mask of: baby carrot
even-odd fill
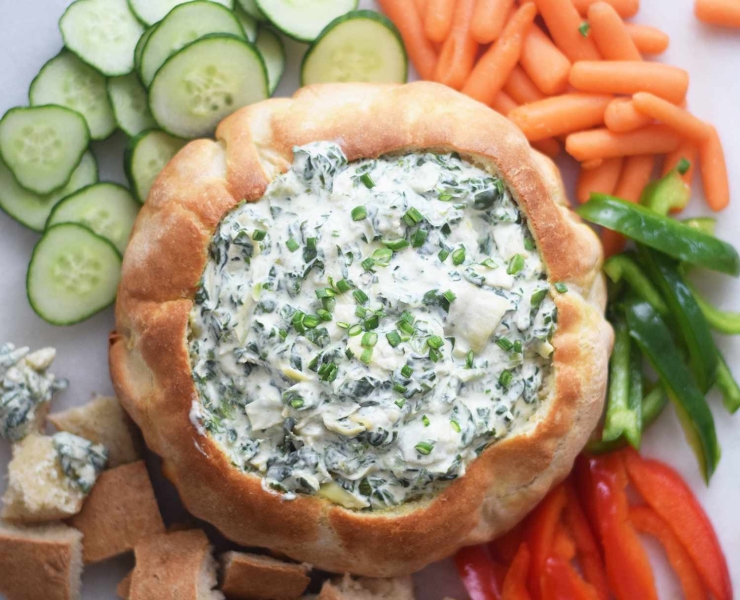
[[[704,22],[717,25],[731,27],[740,27],[740,4],[735,0],[695,0],[695,14],[698,19]]]
[[[446,40],[450,31],[455,7],[455,0],[427,0],[426,11],[424,14],[424,27],[427,38],[432,41],[440,43]]]
[[[546,98],[520,66],[516,66],[512,71],[503,89],[508,94],[519,104],[526,104],[538,101]]]
[[[654,27],[632,23],[626,23],[625,28],[641,54],[655,55],[662,54],[669,47],[669,36],[662,31]]]
[[[597,48],[605,60],[642,60],[641,56],[625,27],[623,20],[612,6],[605,2],[600,1],[591,5],[588,10],[588,22],[591,27],[591,33]]]
[[[592,39],[588,36],[583,35],[579,29],[583,21],[570,0],[534,0],[543,18],[556,45],[572,61],[596,61],[601,58]]]
[[[516,11],[505,27],[500,37],[478,61],[463,88],[463,93],[489,105],[503,87],[511,72],[519,61],[524,39],[534,20],[538,9],[532,4],[525,4]]]
[[[546,95],[554,95],[563,92],[567,85],[571,64],[567,57],[556,47],[549,37],[537,25],[533,25],[525,39],[519,63],[538,88]]]
[[[638,155],[627,157],[624,161],[621,174],[613,193],[614,196],[634,203],[638,202],[643,191],[650,181],[656,158],[652,155]]]
[[[476,41],[481,44],[487,44],[496,40],[500,35],[506,23],[509,14],[514,4],[514,0],[477,0],[475,11],[473,16],[472,31],[473,36]]]
[[[419,15],[421,15],[422,19],[422,21],[425,14],[426,14],[426,10],[427,0],[415,0],[415,2]]]
[[[424,34],[421,15],[418,11],[415,2],[391,0],[378,0],[381,8],[399,30],[410,58],[420,75],[424,79],[432,79],[437,59],[435,50],[431,43]]]
[[[549,138],[533,142],[531,144],[533,148],[553,159],[560,155],[562,151],[562,144],[557,140],[553,138]]]
[[[492,108],[504,116],[508,116],[511,111],[518,107],[518,103],[502,89],[495,97],[491,105]]]
[[[584,203],[589,200],[591,193],[613,194],[620,176],[624,159],[621,157],[604,159],[601,165],[593,169],[581,169],[576,188],[576,197],[579,203]]]
[[[589,129],[603,124],[605,111],[611,100],[611,96],[575,93],[556,96],[522,106],[511,111],[508,116],[524,133],[529,140],[533,141]]]
[[[628,18],[636,15],[639,10],[639,0],[606,0],[607,3],[611,5],[622,18]],[[599,0],[572,0],[573,5],[581,15],[586,15],[591,5]]]
[[[635,131],[626,133],[614,133],[605,128],[573,133],[566,138],[566,151],[577,160],[583,162],[598,158],[609,158],[623,156],[632,156],[642,154],[665,154],[676,149],[681,141],[681,137],[665,125],[651,125]]]
[[[492,108],[504,116],[509,115],[512,111],[518,107],[517,102],[510,97],[505,91],[501,91],[496,96],[491,104]],[[537,141],[531,143],[533,147],[544,154],[552,158],[558,156],[562,151],[562,146],[558,141],[553,138],[548,138]]]
[[[690,113],[686,110],[652,94],[640,92],[633,95],[633,103],[635,108],[645,115],[670,127],[683,137],[698,142],[707,138],[711,132],[710,126]]]
[[[711,209],[715,211],[723,210],[729,204],[730,198],[728,175],[724,153],[719,135],[714,127],[710,125],[710,136],[699,145],[700,171],[706,200]]]
[[[632,94],[643,91],[652,93],[675,103],[680,103],[685,97],[688,88],[689,76],[685,70],[664,64],[632,61],[583,61],[573,65],[569,78],[570,84],[578,90],[597,93]]]
[[[611,101],[606,110],[604,118],[605,123],[608,129],[617,133],[623,133],[644,127],[652,123],[653,119],[637,110],[634,105],[633,101],[629,98],[619,97]]]
[[[581,163],[581,168],[585,170],[590,170],[595,169],[603,165],[605,159],[594,159]]]
[[[675,169],[680,165],[683,160],[689,163],[688,169],[681,176],[684,182],[690,185],[692,181],[695,170],[696,160],[698,150],[695,144],[688,140],[683,140],[676,150],[667,155],[664,162],[662,175],[665,176],[671,171]]]
[[[455,89],[459,89],[463,87],[473,68],[479,44],[472,37],[470,29],[476,0],[458,0],[455,7],[452,25],[449,35],[444,42],[434,74],[434,79]]]

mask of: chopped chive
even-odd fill
[[[371,348],[366,348],[363,352],[360,358],[360,359],[363,363],[368,364],[370,363],[372,359],[373,349]]]
[[[434,443],[421,442],[417,444],[416,443],[415,448],[419,454],[425,455],[429,455],[432,451],[434,447]]]
[[[360,483],[358,487],[359,492],[365,496],[369,496],[373,494],[373,490],[371,485],[366,478],[363,478]]]
[[[454,265],[460,265],[465,261],[466,255],[465,247],[461,247],[457,249],[452,253],[452,260]]]
[[[532,308],[535,308],[539,306],[547,295],[548,291],[547,289],[542,289],[535,291],[532,295],[530,300]]]
[[[444,262],[447,258],[449,256],[450,252],[449,250],[443,248],[438,254],[438,259],[439,257],[440,262]]]
[[[364,333],[361,341],[361,345],[367,348],[374,347],[378,341],[378,337],[377,333],[371,332]]]
[[[398,407],[402,409],[405,406],[406,400],[402,398],[400,398],[394,402]]]
[[[364,319],[365,318],[367,314],[367,310],[361,306],[357,306],[355,310],[355,316],[359,317]]]
[[[267,234],[267,231],[258,229],[255,229],[252,235],[252,239],[256,241],[260,241],[264,240]]]
[[[374,251],[372,257],[373,262],[381,266],[388,266],[392,257],[393,253],[391,249],[387,248],[379,248]]]
[[[681,175],[683,175],[687,173],[691,167],[691,162],[685,158],[682,157],[678,163],[676,167],[677,172]]]
[[[304,406],[305,403],[303,398],[298,397],[290,401],[290,406],[294,409],[298,409]]]
[[[405,310],[404,310],[401,315],[400,320],[412,324],[415,322],[415,319],[411,313]]]
[[[288,332],[284,329],[280,329],[278,332],[278,333],[282,340],[284,340],[287,338],[288,334]]]
[[[369,299],[367,295],[361,290],[358,289],[353,292],[353,295],[356,301],[360,304],[365,304]]]
[[[452,230],[451,229],[450,225],[446,222],[440,229],[441,233],[446,236],[450,235]]]
[[[351,285],[347,280],[343,278],[336,283],[336,287],[337,289],[340,293],[344,293],[350,290],[351,289]]]
[[[312,359],[308,365],[309,370],[316,372],[317,370],[318,365],[319,361],[321,358],[321,354],[318,354]]]
[[[349,323],[345,322],[337,322],[336,325],[341,328],[344,329],[349,329],[350,325]]]
[[[557,292],[562,293],[566,293],[568,290],[567,285],[561,282],[555,282],[554,286]]]
[[[408,365],[404,365],[401,370],[401,373],[404,377],[409,378],[413,373],[413,369]]]
[[[326,321],[327,322],[332,320],[332,313],[325,309],[317,309],[317,314],[322,321]]]
[[[471,369],[474,367],[474,354],[472,350],[470,350],[467,355],[466,358],[466,368]]]
[[[297,241],[291,237],[286,241],[286,245],[290,252],[295,252],[300,247]]]
[[[430,348],[437,349],[441,348],[444,344],[444,340],[440,336],[434,335],[428,338],[427,343]]]
[[[428,235],[428,231],[424,229],[417,229],[413,235],[411,244],[413,248],[418,248],[422,247]]]
[[[446,299],[448,303],[452,303],[457,297],[456,296],[451,290],[448,290],[442,293],[442,297]]]
[[[401,338],[398,332],[394,330],[386,334],[386,338],[389,344],[390,345],[395,348],[402,342]]]
[[[450,422],[451,425],[454,430],[459,433],[461,432],[461,428],[459,424],[456,420],[452,419]]]
[[[519,254],[515,254],[511,259],[507,268],[507,274],[513,275],[518,273],[524,268],[525,262],[523,256]]]
[[[481,264],[483,266],[490,269],[494,269],[498,267],[498,265],[494,260],[490,258],[486,258]]]
[[[407,388],[403,385],[395,382],[392,389],[396,392],[402,394],[406,393],[407,392]]]
[[[578,30],[580,34],[584,37],[588,37],[591,27],[590,25],[586,20],[579,25]]]
[[[306,247],[311,250],[315,250],[317,245],[317,238],[315,237],[310,237],[306,239]]]
[[[292,317],[292,324],[295,329],[298,333],[306,333],[306,328],[304,324],[305,313],[301,311],[296,311]]]
[[[508,338],[504,337],[501,337],[496,340],[497,345],[506,351],[510,351],[513,347],[514,345]]]
[[[422,423],[423,423],[425,427],[429,427],[430,423],[430,422],[429,418],[425,415],[423,415],[422,418]]]
[[[398,239],[396,240],[386,240],[382,242],[387,248],[393,251],[399,251],[408,247],[410,243],[404,239]]]
[[[513,347],[513,351],[516,353],[521,354],[523,350],[522,346],[522,342],[520,340],[516,340],[518,341],[515,341]]]
[[[355,356],[353,351],[351,349],[347,348],[345,351],[345,355],[350,361]]]
[[[363,325],[365,331],[375,329],[379,326],[379,316],[376,314],[364,320]]]
[[[375,187],[375,183],[369,175],[369,174],[365,173],[361,175],[360,179],[365,186],[369,189],[371,189]]]
[[[365,206],[356,206],[351,212],[351,217],[353,221],[359,221],[365,219],[367,216],[367,212]]]
[[[423,216],[416,208],[412,207],[407,210],[403,216],[404,222],[410,227],[411,227],[423,220]]]
[[[321,380],[330,382],[335,380],[337,376],[338,371],[338,367],[335,363],[331,362],[323,365],[319,371],[319,375]]]
[[[358,335],[363,332],[362,331],[362,327],[360,324],[356,324],[351,326],[348,330],[348,335],[353,337]]]
[[[414,326],[410,323],[406,321],[401,320],[397,322],[397,327],[404,333],[408,335],[413,335],[415,331]]]
[[[442,194],[438,196],[438,200],[439,200],[443,202],[448,202],[452,200],[453,198],[454,197],[450,194]]]
[[[432,347],[430,347],[429,351],[428,356],[431,361],[436,363],[437,362],[441,359],[441,353],[436,349]]]
[[[315,293],[318,299],[331,298],[336,297],[336,293],[330,286],[325,288],[317,289]]]
[[[336,299],[333,297],[326,297],[328,298],[323,298],[321,299],[322,305],[324,309],[330,312],[333,312],[335,308],[336,304]]]
[[[506,369],[501,373],[498,381],[503,387],[507,389],[511,383],[513,376],[512,372]]]
[[[372,257],[367,257],[361,262],[361,266],[367,271],[371,271],[375,265],[375,261]]]
[[[529,237],[525,237],[524,242],[524,246],[527,251],[533,251],[535,248],[535,244],[533,239]]]
[[[303,319],[303,325],[310,329],[317,327],[320,322],[319,316],[313,315],[306,315]]]

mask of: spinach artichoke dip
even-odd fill
[[[433,493],[462,474],[480,452],[534,415],[551,368],[556,313],[544,267],[525,221],[503,181],[453,154],[416,153],[349,162],[335,143],[320,142],[295,148],[292,168],[272,182],[261,201],[241,204],[224,218],[215,234],[190,319],[189,345],[193,375],[199,395],[192,408],[191,421],[219,443],[236,467],[262,477],[264,486],[293,498],[296,493],[319,494],[348,508],[377,510]]]

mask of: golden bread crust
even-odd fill
[[[602,410],[612,332],[603,315],[605,297],[601,268],[602,252],[597,238],[568,208],[560,176],[551,161],[532,151],[523,135],[511,123],[487,107],[445,87],[425,82],[398,86],[360,84],[326,85],[304,88],[291,99],[270,100],[238,111],[219,126],[216,142],[200,140],[187,145],[160,175],[137,221],[125,258],[116,312],[118,329],[111,335],[110,367],[117,394],[144,434],[150,447],[164,459],[165,468],[190,511],[242,545],[267,547],[327,570],[387,578],[410,573],[467,545],[489,540],[511,528],[566,474],[593,429]],[[503,178],[526,216],[552,282],[566,282],[569,292],[557,295],[559,322],[554,340],[554,367],[544,402],[529,424],[485,450],[464,475],[434,497],[377,513],[352,511],[315,496],[300,496],[291,502],[263,489],[259,477],[236,470],[215,441],[199,433],[188,416],[197,394],[191,375],[187,343],[188,319],[195,290],[206,263],[208,243],[223,215],[242,200],[258,201],[273,178],[291,167],[293,146],[321,140],[338,142],[349,160],[424,149],[459,152],[462,157]]]

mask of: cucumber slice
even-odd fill
[[[269,90],[270,96],[274,93],[281,79],[285,69],[286,61],[286,56],[284,44],[280,36],[270,29],[264,27],[260,27],[255,44],[265,63],[268,77]]]
[[[77,223],[85,226],[95,233],[105,238],[114,244],[122,255],[125,251],[140,205],[125,187],[111,183],[98,183],[82,189],[64,199],[52,211],[46,224],[47,229],[62,223]]]
[[[136,75],[132,74],[108,79],[107,90],[118,125],[128,136],[133,137],[144,131],[155,127],[155,122],[149,110],[147,92]]]
[[[204,37],[187,46],[168,60],[157,73],[150,89],[150,109],[160,128],[178,137],[193,138],[211,135],[220,121],[225,117],[246,105],[268,98],[267,74],[263,60],[253,45],[237,37],[219,34]]]
[[[77,0],[68,7],[60,20],[59,25],[65,45],[85,62],[107,76],[125,75],[133,71],[134,64],[134,52],[137,42],[145,30],[129,9],[126,0]]]
[[[230,34],[245,39],[245,32],[233,12],[222,6],[209,1],[201,0],[180,5],[173,9],[158,26],[147,42],[142,55],[141,72],[142,82],[149,87],[155,75],[168,58],[190,43],[209,34],[218,33]]]
[[[299,41],[308,42],[314,41],[328,24],[338,17],[356,9],[358,4],[358,0],[256,0],[257,5],[271,23],[286,35]],[[409,0],[399,0],[404,2]]]
[[[151,25],[142,35],[136,45],[134,53],[134,70],[141,78],[141,61],[144,49],[149,39],[156,29],[157,25]]]
[[[257,5],[256,0],[238,0],[238,5],[248,14],[258,21],[266,21],[267,18]]]
[[[257,20],[237,5],[234,9],[234,13],[237,19],[240,23],[244,31],[247,40],[252,43],[255,43],[257,36],[258,25]]]
[[[90,141],[89,131],[85,120],[79,113],[60,106],[48,106],[27,108],[23,107],[10,109],[0,121],[0,156],[22,187],[38,194],[48,194],[66,185],[70,179]]]
[[[160,21],[173,9],[178,6],[193,0],[128,0],[131,10],[141,22],[148,26],[152,25]],[[234,9],[234,0],[208,0],[230,9]]]
[[[338,18],[331,22],[312,45],[304,57],[301,69],[301,85],[338,82],[404,83],[407,79],[408,71],[408,60],[402,40],[398,31],[391,21],[375,11],[362,10],[351,12]]]
[[[157,130],[150,130],[143,133],[130,140],[125,152],[124,163],[127,176],[134,194],[140,203],[144,203],[156,178],[168,163],[186,143],[184,140],[176,138],[164,132]]]
[[[48,195],[38,195],[23,189],[17,182],[5,164],[0,159],[0,207],[17,221],[35,231],[43,231],[49,215],[57,203],[67,196],[86,186],[93,184],[98,181],[98,169],[96,160],[92,152],[88,151],[84,154],[79,166],[74,171],[68,184],[59,190]]]
[[[77,111],[85,118],[93,140],[102,140],[110,136],[116,128],[116,123],[106,91],[106,79],[94,69],[83,62],[71,52],[65,50],[46,63],[31,84],[29,94],[30,105],[35,106],[55,104]]]
[[[121,273],[121,256],[112,243],[79,224],[66,223],[49,228],[34,249],[27,275],[26,286],[29,302],[36,313],[44,320],[55,325],[70,325],[85,320],[114,302]]]

